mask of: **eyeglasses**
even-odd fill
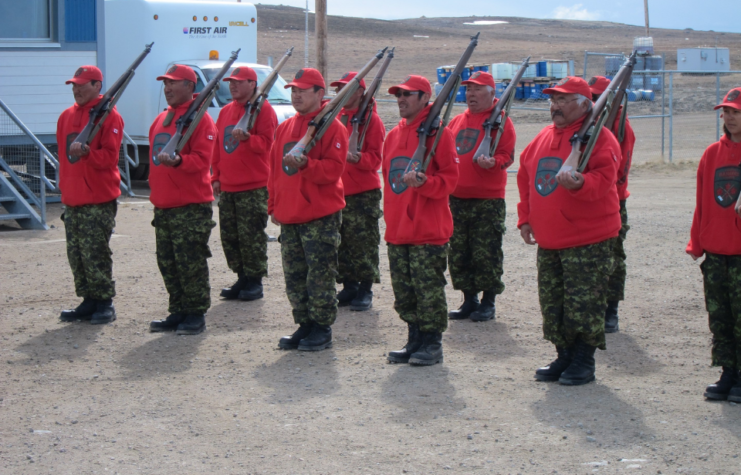
[[[417,94],[418,91],[401,90],[397,90],[396,94],[395,92],[395,97],[397,98],[404,97],[408,97],[414,94]]]
[[[556,100],[549,99],[548,101],[549,105],[556,105],[559,107],[563,107],[567,104],[574,101],[578,100],[578,98],[573,98],[569,100],[568,100],[564,98],[560,98]]]

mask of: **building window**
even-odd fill
[[[52,21],[52,0],[0,0],[0,40],[45,41],[51,41],[53,28]]]

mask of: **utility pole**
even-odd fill
[[[649,15],[648,4],[648,0],[644,0],[644,4],[645,20],[646,35],[644,36],[648,37],[650,36],[649,27]]]
[[[315,0],[315,26],[316,36],[317,58],[317,68],[326,81],[327,75],[327,63],[326,59],[327,47],[326,41],[327,37],[327,0]]]
[[[304,56],[305,62],[305,68],[309,68],[309,32],[308,34],[309,28],[309,23],[308,19],[309,15],[309,4],[308,0],[306,0],[305,21],[305,52]]]

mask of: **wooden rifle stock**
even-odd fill
[[[595,103],[579,130],[570,140],[572,144],[572,151],[560,169],[559,173],[569,173],[573,175],[574,171],[583,172],[587,165],[592,151],[607,118],[613,107],[618,105],[613,102],[616,90],[626,75],[631,74],[635,59],[635,51],[625,62]]]
[[[367,128],[365,127],[362,134],[359,133],[359,127],[367,124],[373,110],[375,104],[374,100],[380,88],[382,80],[391,61],[394,57],[394,47],[388,53],[385,58],[372,82],[364,94],[361,100],[358,110],[351,120],[352,126],[352,131],[349,140],[349,152],[353,154],[360,152],[363,146]]]
[[[462,72],[469,60],[478,42],[479,32],[471,40],[450,76],[446,81],[442,89],[431,106],[430,111],[426,119],[417,131],[419,143],[404,173],[412,171],[425,172],[434,154],[436,146],[447,123],[440,120],[440,113],[448,100],[448,108],[445,113],[445,117],[449,117],[456,91],[460,84]],[[437,136],[428,154],[426,139],[437,132]]]
[[[624,139],[624,126],[627,115],[627,97],[626,90],[630,84],[632,77],[632,67],[624,77],[617,89],[614,96],[612,108],[605,122],[605,127],[612,131],[616,120],[620,121],[620,126],[617,138],[620,143],[622,143]],[[618,118],[621,103],[622,105],[622,111],[618,120]]]
[[[144,50],[110,88],[105,93],[98,104],[91,109],[88,123],[85,127],[75,139],[72,143],[79,143],[88,146],[97,134],[113,108],[125,90],[131,80],[135,74],[135,70],[149,53],[154,43],[146,44]],[[80,157],[68,157],[71,163],[78,161]]]
[[[383,57],[388,47],[386,47],[377,52],[373,57],[352,80],[345,85],[320,111],[309,124],[307,131],[300,141],[286,154],[294,157],[299,162],[303,162],[302,155],[307,155],[316,143],[323,135],[329,127],[351,95],[358,89],[360,80],[364,78]],[[293,174],[296,170],[286,165],[285,160],[282,166],[287,173]]]
[[[220,70],[204,87],[191,104],[188,109],[176,122],[176,132],[170,139],[160,153],[166,153],[170,158],[174,160],[177,154],[184,148],[193,132],[206,112],[215,94],[221,80],[237,58],[241,48],[233,53]],[[156,155],[152,154],[152,159],[155,165],[159,165],[160,163]]]
[[[484,136],[480,145],[473,156],[473,161],[476,162],[478,157],[482,156],[487,157],[492,157],[501,138],[511,105],[515,90],[526,70],[529,64],[530,56],[523,61],[518,70],[503,93],[489,118],[483,124]],[[492,131],[496,131],[496,137],[492,142]]]
[[[245,113],[240,119],[234,128],[240,130],[245,133],[252,129],[262,107],[277,79],[280,71],[292,54],[293,46],[289,48],[273,70],[267,77],[260,87],[256,89],[252,97],[245,105]]]

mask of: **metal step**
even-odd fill
[[[11,196],[0,196],[0,203],[15,202],[16,200],[16,198]]]
[[[28,214],[0,214],[0,221],[5,220],[15,220],[30,219],[32,215]]]

